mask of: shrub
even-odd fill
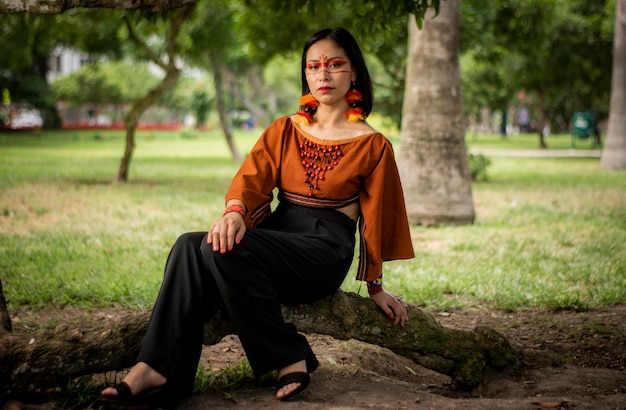
[[[487,180],[488,178],[487,173],[487,169],[491,164],[491,160],[483,154],[473,154],[469,153],[468,156],[468,161],[471,174],[472,181]]]

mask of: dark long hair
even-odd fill
[[[306,95],[310,92],[305,73],[307,52],[312,45],[321,40],[326,39],[332,40],[345,51],[350,62],[356,73],[355,89],[361,92],[363,96],[363,101],[359,103],[363,111],[364,118],[371,113],[373,102],[373,90],[370,76],[361,51],[359,45],[351,34],[345,28],[324,28],[314,33],[306,42],[303,50],[301,64],[302,95]]]

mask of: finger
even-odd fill
[[[208,230],[207,235],[207,243],[210,244],[213,242],[212,233],[215,228],[215,225],[214,225]]]
[[[220,238],[222,242],[221,251],[223,253],[232,250],[235,242],[238,236],[242,226],[245,228],[245,225],[240,225],[237,221],[227,220],[224,226],[223,232],[221,234]]]
[[[403,304],[404,313],[403,317],[402,326],[403,328],[404,326],[409,320],[408,308],[406,304],[404,302]]]
[[[220,253],[224,253],[227,251],[228,243],[228,237],[230,229],[228,224],[224,224],[220,226],[219,237],[219,249]]]
[[[235,239],[235,243],[238,244],[240,243],[243,238],[246,231],[246,227],[247,226],[243,225],[236,231]]]
[[[394,325],[399,325],[401,323],[402,319],[402,314],[400,313],[398,308],[397,307],[398,313],[397,312],[395,316],[396,316],[394,321]]]
[[[404,327],[406,322],[408,319],[408,315],[405,308],[403,306],[403,310],[400,318],[399,325],[402,327]]]
[[[392,307],[393,311],[395,312],[395,316],[394,325],[400,325],[403,327],[406,320],[406,310],[403,303],[399,301],[397,301],[394,307]]]
[[[210,239],[211,237],[211,242],[209,242],[213,244],[213,249],[214,251],[218,251],[220,246],[220,238],[221,226],[219,225],[215,225],[211,230],[209,234]]]
[[[228,251],[232,250],[234,243],[237,231],[236,227],[234,226],[230,226],[230,224],[227,232],[226,235],[226,241],[225,246]]]

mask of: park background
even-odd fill
[[[11,74],[2,77],[6,105],[26,100],[41,112],[44,130],[0,133],[1,201],[0,274],[10,310],[20,330],[59,326],[52,315],[45,324],[34,319],[38,312],[77,306],[90,312],[109,308],[148,309],[155,298],[169,247],[181,232],[205,229],[223,210],[223,195],[239,162],[272,116],[294,112],[299,95],[298,49],[316,21],[295,19],[280,30],[269,31],[270,16],[258,10],[247,14],[243,3],[200,2],[208,32],[186,63],[187,68],[138,123],[128,182],[113,184],[129,136],[113,124],[125,121],[133,103],[163,79],[132,46],[116,11],[78,9],[55,16],[33,15],[5,15],[3,45],[12,57],[1,61]],[[472,311],[536,312],[591,312],[624,305],[626,290],[626,184],[623,170],[605,170],[600,164],[609,111],[614,2],[538,1],[516,6],[500,1],[487,10],[472,2],[460,3],[460,66],[466,121],[464,139],[473,176],[471,193],[476,217],[471,225],[412,226],[416,259],[391,263],[385,278],[390,289],[426,310],[445,317]],[[381,32],[359,32],[376,82],[376,103],[372,123],[400,147],[407,30],[405,18],[398,17]],[[82,50],[86,64],[73,74],[49,81],[32,70],[40,57],[48,65],[60,46]],[[152,36],[166,36],[167,19],[130,13],[130,26]],[[608,344],[625,343],[623,325],[614,328],[598,322],[581,325]],[[577,112],[590,113],[593,126],[585,136],[574,133],[572,119]],[[617,355],[601,365],[623,371],[625,357]],[[351,272],[342,289],[364,293]],[[60,107],[79,120],[63,124]],[[334,22],[345,23],[352,15],[337,13]],[[29,41],[9,41],[10,37],[25,34]],[[188,39],[193,38],[197,23],[189,26]],[[220,109],[228,113],[228,122],[219,116]],[[102,25],[85,24],[86,19]]]

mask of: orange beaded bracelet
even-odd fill
[[[240,205],[235,204],[227,207],[223,213],[223,216],[231,212],[236,212],[240,214],[244,217],[245,217],[245,209]]]

